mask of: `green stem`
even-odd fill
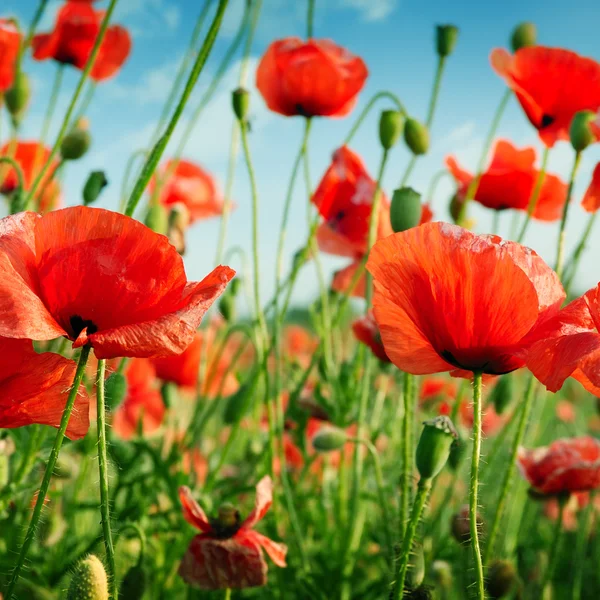
[[[542,187],[544,182],[546,171],[550,148],[546,146],[543,151],[541,168],[538,175],[528,203],[527,214],[517,241],[520,243],[524,240],[525,234],[535,211]]]
[[[581,596],[582,586],[586,562],[586,548],[590,535],[590,528],[595,507],[594,501],[595,499],[595,493],[593,489],[589,494],[588,504],[583,513],[577,536],[575,555],[575,572],[571,598],[574,600],[580,600]]]
[[[127,201],[127,197],[130,192],[129,187],[130,174],[132,173],[134,164],[137,158],[141,157],[143,158],[147,158],[147,153],[145,149],[139,149],[131,154],[128,159],[126,164],[124,173],[121,184],[121,196],[119,206],[119,212],[123,212],[125,209]]]
[[[478,491],[479,481],[478,482],[481,447],[481,442],[482,432],[481,428],[482,412],[482,372],[473,372],[473,444],[470,483],[469,504],[469,511],[471,542],[476,574],[477,596],[478,600],[485,599],[483,566],[480,549],[477,521],[478,499]]]
[[[404,534],[402,547],[396,575],[394,598],[400,600],[404,597],[404,588],[408,564],[417,527],[420,521],[421,517],[433,480],[429,479],[421,479],[418,484],[409,522],[408,523]]]
[[[536,379],[532,374],[529,379],[528,385],[525,394],[524,405],[522,409],[521,416],[516,434],[513,440],[510,457],[505,473],[501,489],[488,539],[485,553],[484,564],[488,564],[492,557],[494,550],[495,543],[502,517],[508,497],[511,481],[515,471],[518,449],[522,443],[529,418],[535,395]]]
[[[451,177],[450,173],[445,169],[443,169],[434,174],[432,178],[425,197],[425,201],[432,204],[434,199],[435,192],[440,181],[444,177]]]
[[[570,260],[567,265],[568,277],[564,287],[565,287],[565,292],[568,294],[577,271],[578,266],[583,252],[585,250],[586,244],[594,225],[598,212],[597,210],[590,217],[583,235]]]
[[[443,74],[445,65],[445,56],[439,56],[435,77],[426,120],[426,125],[428,129],[431,127],[439,94]]]
[[[414,376],[405,372],[404,377],[403,389],[404,411],[402,421],[402,441],[401,445],[402,459],[401,490],[399,521],[399,529],[401,536],[408,518],[408,514],[411,494],[413,467],[412,429],[413,415]]]
[[[125,215],[132,216],[145,190],[172,135],[212,49],[222,22],[225,10],[228,4],[228,0],[219,0],[219,4],[214,18],[208,33],[199,52],[179,102],[164,133],[155,144],[149,155],[127,203]]]
[[[559,550],[561,543],[563,525],[563,521],[565,508],[568,498],[558,498],[559,508],[559,513],[555,525],[548,566],[545,572],[540,590],[541,594],[541,598],[547,586],[551,584],[558,560],[560,554]]]
[[[315,0],[308,0],[307,28],[307,38],[309,39],[313,38],[314,32],[314,16]]]
[[[6,598],[13,598],[14,589],[20,577],[21,571],[33,540],[41,515],[48,489],[69,421],[79,390],[85,370],[91,347],[85,345],[81,351],[74,378],[73,385],[68,397],[48,461],[31,519],[22,545],[20,550],[18,559],[5,594]]]
[[[402,178],[399,185],[400,188],[405,187],[416,164],[418,158],[417,155],[412,155]]]
[[[71,127],[74,127],[77,122],[84,117],[92,101],[96,91],[97,85],[95,81],[90,81],[87,86],[87,90],[86,91],[83,99],[80,105],[76,116],[73,120]]]
[[[560,280],[562,278],[563,263],[564,257],[565,237],[565,233],[568,211],[572,195],[575,179],[581,160],[582,152],[576,151],[574,161],[569,181],[567,197],[564,205],[562,218],[560,225],[558,242],[557,247],[557,254],[555,270]]]
[[[224,600],[231,600],[231,588],[226,588],[225,591],[224,596]]]
[[[20,70],[20,66],[22,58],[25,52],[30,45],[38,25],[43,16],[43,14],[48,3],[48,0],[40,0],[35,14],[30,24],[26,38],[21,45],[19,52],[17,70]]]
[[[45,431],[41,425],[34,425],[31,427],[30,436],[22,460],[12,482],[15,485],[19,485],[26,476],[30,474],[38,452],[45,436]]]
[[[43,122],[39,140],[39,148],[42,148],[48,136],[52,120],[56,107],[62,84],[64,69],[64,64],[59,63],[56,70],[50,97]],[[34,173],[37,169],[37,165],[39,161],[38,154],[41,156],[42,152],[38,151],[36,155]]]

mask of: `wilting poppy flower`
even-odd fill
[[[131,218],[107,210],[80,206],[55,211],[42,216],[29,212],[0,219],[0,336],[46,340],[63,336],[75,342],[74,347],[91,344],[98,359],[122,356],[155,357],[182,352],[192,342],[197,328],[205,312],[224,289],[235,272],[227,267],[217,267],[200,283],[187,282],[182,259],[164,237]]]
[[[374,278],[374,313],[387,355],[398,368],[409,373],[422,374],[450,371],[455,375],[466,376],[465,372],[479,371],[491,375],[506,373],[524,366],[524,360],[519,356],[527,342],[526,337],[536,324],[556,313],[565,297],[565,293],[556,275],[535,252],[521,245],[493,236],[479,236],[459,227],[444,223],[429,223],[390,236],[376,243],[371,251],[367,265]]]
[[[49,425],[58,428],[60,423],[70,389],[73,383],[76,367],[75,362],[53,353],[35,353],[31,340],[0,338],[0,352],[2,359],[0,366],[0,428],[12,428],[35,424]],[[66,432],[67,437],[77,439],[86,435],[89,425],[88,398],[83,385],[78,394]]]
[[[506,140],[499,140],[495,146],[491,162],[488,168],[481,176],[474,199],[484,206],[494,210],[516,209],[526,211],[540,172],[534,166],[536,155],[534,147],[519,149]],[[567,185],[554,175],[546,172],[533,215],[534,218],[547,221],[558,220],[562,215],[563,208],[567,195]],[[455,158],[450,156],[445,159],[448,169],[457,182],[458,188],[458,203],[465,197],[474,175],[460,168]]]
[[[238,511],[228,506],[221,507],[218,517],[210,520],[194,499],[188,487],[180,487],[180,497],[183,507],[183,513],[185,520],[203,533],[194,537],[180,565],[179,573],[186,583],[205,589],[236,589],[261,586],[267,584],[267,564],[262,554],[263,549],[278,567],[285,567],[286,545],[275,542],[252,529],[265,515],[272,503],[272,493],[273,485],[270,477],[266,476],[257,484],[255,506],[249,516],[242,522]]]
[[[256,84],[268,107],[273,111],[286,116],[302,115],[307,117],[320,116],[341,117],[347,115],[352,109],[368,75],[368,71],[362,59],[329,40],[319,40],[311,39],[305,42],[292,36],[272,43],[259,63],[256,75]]]
[[[557,440],[547,447],[536,448],[531,450],[520,448],[517,459],[520,470],[523,476],[535,490],[546,495],[553,495],[566,492],[581,492],[595,489],[600,486],[600,442],[589,436]]]
[[[383,362],[391,362],[386,353],[383,345],[377,324],[371,311],[368,314],[354,321],[352,327],[355,337],[362,343],[368,346],[376,357]]]
[[[9,90],[13,84],[15,73],[16,62],[20,48],[21,36],[15,24],[12,20],[4,19],[0,19],[0,93]]]
[[[512,56],[504,49],[496,49],[492,51],[490,58],[493,69],[502,77],[514,92],[526,115],[538,132],[540,137],[546,146],[551,147],[559,140],[568,140],[571,121],[576,113],[583,110],[598,110],[600,106],[600,64],[591,59],[582,57],[574,52],[568,50],[538,46],[520,48]]]
[[[598,163],[594,169],[591,182],[584,195],[582,202],[582,206],[587,212],[592,213],[596,211],[600,208],[600,163]]]
[[[130,361],[125,372],[127,383],[127,394],[120,406],[115,410],[113,420],[113,428],[117,435],[123,439],[132,439],[139,431],[144,435],[149,435],[156,431],[162,424],[165,414],[165,406],[158,388],[155,371],[149,360],[137,358]]]

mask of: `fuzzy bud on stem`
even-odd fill
[[[449,457],[451,445],[458,435],[452,421],[446,416],[440,416],[424,422],[424,427],[419,440],[416,452],[416,464],[421,478],[429,479],[435,477],[444,467]]]
[[[325,426],[316,433],[312,439],[312,444],[315,450],[322,452],[327,452],[341,449],[347,440],[347,436],[346,432],[336,427],[330,426]]]
[[[232,92],[232,104],[234,113],[239,121],[245,121],[247,117],[249,110],[250,97],[249,93],[246,89],[242,88],[238,88]]]
[[[414,118],[407,118],[404,128],[404,139],[407,146],[413,154],[418,155],[425,154],[429,148],[429,132],[427,127]]]
[[[395,233],[402,232],[417,226],[420,222],[422,213],[421,195],[413,189],[409,187],[405,187],[394,190],[390,210],[390,219],[392,228]]]
[[[597,141],[595,136],[590,126],[596,118],[596,114],[588,109],[575,114],[571,123],[570,130],[570,139],[572,146],[576,152],[580,152],[587,148],[591,144]]]
[[[67,600],[108,600],[108,586],[106,573],[102,562],[94,555],[90,555],[80,561],[75,568],[67,594]]]
[[[403,131],[405,119],[403,114],[399,111],[395,110],[385,110],[381,112],[379,123],[379,137],[381,145],[386,151],[396,145]]]
[[[512,33],[510,43],[513,52],[515,52],[522,48],[536,45],[537,39],[537,30],[535,24],[528,22],[524,22],[515,27]]]

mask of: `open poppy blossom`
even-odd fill
[[[536,324],[556,314],[566,295],[557,276],[535,252],[514,242],[504,241],[497,236],[479,236],[457,226],[437,222],[422,225],[387,237],[373,245],[366,267],[374,277],[374,313],[387,355],[399,369],[414,374],[426,374],[449,371],[456,376],[469,376],[474,370],[491,375],[507,373],[524,366],[525,362],[519,355],[528,342],[527,337]]]
[[[21,36],[15,24],[12,20],[4,19],[0,19],[0,93],[9,90],[13,84],[15,73],[15,69],[21,41]]]
[[[58,428],[63,414],[76,369],[75,362],[53,353],[48,352],[39,354],[33,349],[32,340],[0,338],[0,351],[2,358],[0,369],[0,428],[12,428],[35,424],[48,425]],[[89,427],[89,401],[84,386],[81,385],[65,435],[72,439],[78,439],[84,437]]]
[[[554,495],[569,492],[580,492],[592,490],[600,487],[600,442],[589,436],[557,440],[547,447],[542,447],[531,450],[520,448],[517,459],[518,466],[523,476],[535,490],[545,495]]]
[[[586,191],[582,200],[582,208],[589,213],[596,212],[600,206],[600,163],[598,163],[594,169],[592,176],[592,179]]]
[[[369,313],[354,321],[352,325],[353,333],[358,340],[369,347],[374,355],[380,360],[384,362],[391,362],[385,351],[381,338],[377,324],[371,311]]]
[[[151,363],[148,359],[135,358],[129,362],[125,374],[127,382],[127,393],[123,401],[117,408],[114,413],[112,425],[115,432],[122,439],[132,439],[139,431],[143,435],[149,435],[158,430],[164,420],[165,412],[165,406],[160,392],[158,388],[155,371]]]
[[[487,208],[498,210],[512,209],[526,211],[540,172],[535,167],[536,153],[533,147],[518,148],[506,140],[499,140],[495,145],[491,162],[486,171],[481,175],[474,199]],[[540,190],[535,209],[532,216],[537,219],[548,221],[560,220],[567,195],[567,185],[557,176],[546,173]],[[465,197],[474,175],[460,168],[455,158],[450,156],[446,158],[446,166],[458,185],[458,203]]]
[[[521,47],[513,56],[504,49],[496,49],[492,51],[490,58],[493,69],[503,78],[515,94],[529,120],[538,131],[540,137],[546,146],[551,147],[559,140],[568,140],[571,121],[576,113],[583,110],[597,111],[600,106],[600,64],[594,60],[580,56],[569,50],[539,46]]]
[[[259,64],[256,75],[256,84],[268,107],[273,111],[286,116],[300,115],[307,117],[318,116],[343,117],[351,111],[368,75],[367,67],[361,59],[329,40],[319,40],[311,39],[305,42],[295,36],[272,42]]]
[[[271,506],[273,484],[271,478],[266,476],[257,484],[255,506],[249,516],[242,522],[238,511],[229,505],[221,506],[217,518],[209,519],[193,497],[188,487],[181,487],[179,492],[185,520],[202,532],[193,538],[179,568],[179,573],[186,583],[205,589],[237,589],[262,586],[267,583],[267,564],[262,553],[263,549],[278,567],[286,567],[285,556],[288,548],[283,544],[275,542],[257,532],[253,528],[265,515]]]
[[[236,273],[228,267],[218,266],[200,283],[188,283],[181,257],[165,238],[133,219],[107,210],[80,206],[52,212],[42,216],[27,212],[0,219],[0,336],[46,340],[63,336],[73,341],[76,348],[90,343],[99,359],[124,356],[153,357],[180,353],[191,343],[202,317]]]

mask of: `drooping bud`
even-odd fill
[[[429,148],[429,133],[426,126],[413,118],[407,118],[404,128],[404,139],[407,146],[413,154],[418,155],[425,154]]]
[[[75,568],[67,594],[67,600],[108,600],[108,588],[106,572],[102,563],[95,555],[90,555],[80,561]]]
[[[435,477],[442,469],[445,465],[449,457],[451,445],[458,435],[452,421],[446,416],[439,416],[424,422],[424,427],[420,437],[416,451],[416,464],[421,478],[427,479]]]
[[[494,406],[495,411],[499,415],[503,414],[512,401],[514,392],[514,380],[510,373],[501,376],[492,390],[490,399]]]
[[[379,123],[379,137],[382,147],[386,150],[388,150],[396,144],[402,134],[405,121],[404,115],[400,111],[394,110],[385,110],[381,112]]]
[[[219,300],[218,306],[219,310],[225,321],[229,323],[235,320],[236,308],[235,300],[234,296],[226,291]]]
[[[393,231],[397,233],[416,227],[420,223],[422,211],[421,199],[421,195],[413,189],[409,187],[405,187],[394,190],[390,210],[390,220]]]
[[[312,437],[312,445],[314,449],[320,452],[327,452],[341,449],[348,439],[346,432],[334,426],[324,426]]]
[[[438,25],[436,29],[436,46],[437,52],[440,57],[445,57],[451,54],[454,50],[458,39],[459,29],[453,25],[448,24],[446,25]]]
[[[485,582],[486,589],[492,599],[496,600],[507,596],[511,592],[517,581],[517,573],[515,567],[508,560],[494,560],[489,566]]]
[[[128,600],[142,600],[147,586],[147,577],[143,565],[138,563],[128,570],[119,587],[119,597]]]
[[[232,104],[234,112],[238,120],[243,121],[246,119],[249,110],[250,96],[249,92],[243,88],[238,88],[232,92]]]
[[[113,411],[123,402],[127,392],[127,381],[125,375],[116,371],[109,375],[105,383],[105,400],[108,410]]]
[[[63,139],[60,146],[60,153],[63,160],[77,160],[84,156],[91,144],[91,136],[88,127],[88,123],[86,119],[80,119],[75,126]]]
[[[576,113],[571,122],[570,131],[570,139],[572,146],[576,152],[580,152],[596,141],[596,137],[590,126],[596,120],[596,115],[594,112],[587,110]]]
[[[536,45],[537,39],[537,30],[535,24],[528,22],[524,22],[516,26],[511,35],[511,45],[513,53],[522,48]]]
[[[103,189],[108,185],[108,181],[103,171],[92,171],[87,179],[83,189],[83,200],[85,207],[96,201]]]
[[[458,224],[459,219],[461,214],[463,205],[465,201],[464,196],[457,193],[450,199],[449,207],[449,211],[454,223]]]
[[[242,287],[242,282],[243,284],[242,278],[239,276],[235,276],[231,281],[227,289],[229,290],[233,297],[236,297],[237,295],[240,291]]]
[[[168,214],[166,208],[161,204],[152,204],[149,208],[144,221],[145,225],[157,233],[166,235],[168,228]]]
[[[451,525],[451,531],[454,538],[457,542],[463,545],[468,545],[471,540],[469,506],[464,504],[457,513],[452,516]],[[482,535],[484,522],[478,512],[476,518],[478,534]]]
[[[30,84],[28,76],[20,70],[16,75],[12,88],[5,93],[4,97],[7,109],[10,114],[15,125],[19,125],[23,117],[29,103],[30,97]]]

